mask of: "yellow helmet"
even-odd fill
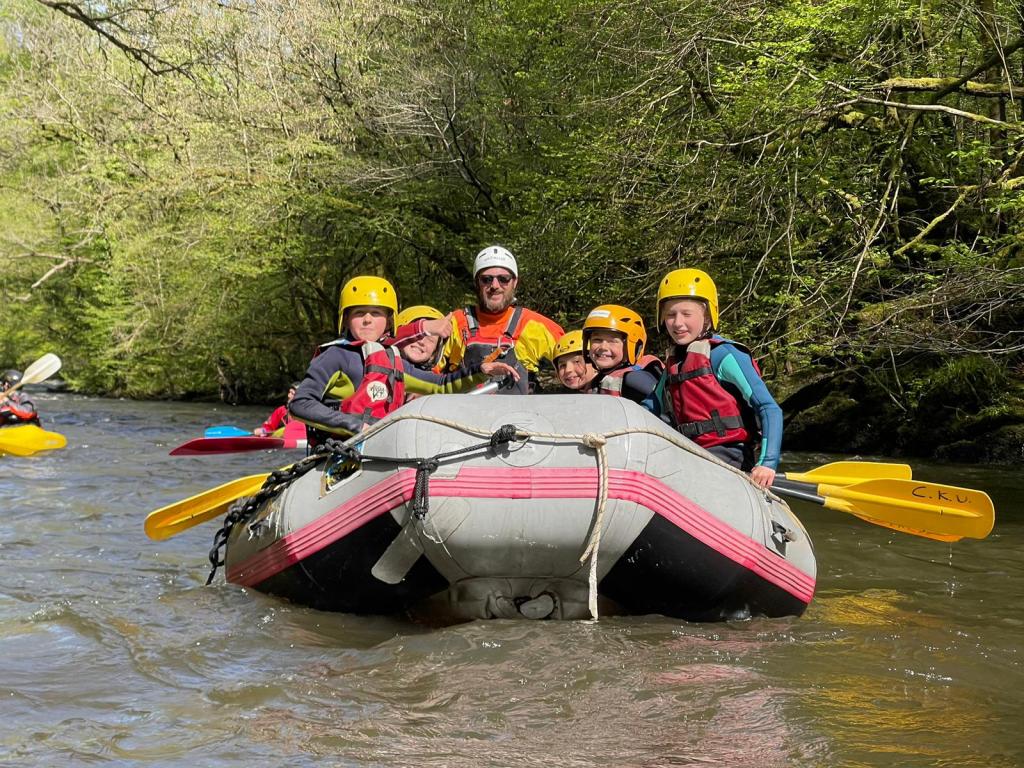
[[[707,303],[712,327],[717,329],[719,322],[718,294],[716,286],[712,278],[703,270],[689,268],[675,270],[667,274],[660,282],[657,299],[657,310],[659,321],[661,317],[661,308],[664,301],[675,298],[695,298],[702,299]]]
[[[583,354],[583,330],[574,330],[563,334],[554,347],[552,362],[563,356],[570,354]]]
[[[339,318],[339,332],[344,332],[344,324],[345,312],[352,307],[363,306],[381,307],[391,311],[391,318],[392,326],[398,310],[397,294],[390,282],[383,278],[372,276],[359,276],[349,280],[343,287],[340,295]]]
[[[625,337],[624,354],[627,364],[634,364],[643,354],[647,338],[647,334],[642,319],[638,313],[624,306],[607,304],[596,307],[588,315],[583,326],[584,348],[589,350],[589,336],[595,330],[607,330],[623,334]]]
[[[419,319],[441,319],[446,316],[437,309],[433,307],[425,305],[414,305],[405,309],[398,313],[395,320],[396,328],[400,327]]]

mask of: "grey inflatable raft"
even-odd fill
[[[228,581],[323,610],[376,614],[406,612],[436,620],[488,618],[586,618],[598,613],[663,615],[701,621],[748,617],[801,615],[813,596],[816,568],[812,545],[804,529],[785,503],[753,485],[745,475],[721,463],[630,400],[589,395],[543,395],[517,398],[444,395],[417,398],[361,436],[359,463],[337,453],[252,510],[228,531],[225,561]]]

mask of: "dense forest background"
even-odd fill
[[[575,0],[410,1],[346,0],[105,1],[5,0],[0,16],[0,363],[23,365],[46,350],[62,355],[66,381],[78,391],[141,397],[260,399],[279,395],[336,327],[338,288],[355,273],[379,273],[395,281],[403,302],[452,307],[468,299],[472,255],[486,243],[501,242],[521,259],[523,302],[574,328],[596,302],[633,304],[653,323],[656,282],[670,267],[700,266],[716,276],[723,298],[723,332],[752,346],[787,415],[786,447],[1024,462],[1024,167],[1024,21],[1020,4],[997,0],[727,0],[723,2]]]

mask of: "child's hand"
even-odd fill
[[[481,364],[481,372],[490,377],[497,377],[512,376],[514,381],[518,382],[520,378],[519,372],[514,368],[505,363],[495,361],[493,362],[485,362]]]
[[[775,470],[768,467],[759,465],[754,467],[751,471],[751,478],[755,484],[763,488],[767,488],[771,486],[774,481],[776,474]]]
[[[254,436],[261,437],[266,437],[268,433],[263,427],[259,427],[252,431]]]
[[[439,319],[428,319],[423,321],[423,330],[430,335],[446,339],[452,334],[452,313],[450,313],[443,318]]]

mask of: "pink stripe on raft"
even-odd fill
[[[699,541],[802,601],[808,604],[813,597],[815,580],[769,549],[726,524],[690,500],[642,472],[611,469],[609,473],[609,498],[636,502],[662,516]],[[410,500],[413,494],[415,470],[404,469],[385,479],[304,527],[287,535],[227,572],[228,581],[245,586],[253,586],[326,547],[373,519]],[[431,478],[430,495],[436,497],[549,499],[566,498],[595,498],[598,480],[597,468],[511,468],[463,467],[455,478]]]

